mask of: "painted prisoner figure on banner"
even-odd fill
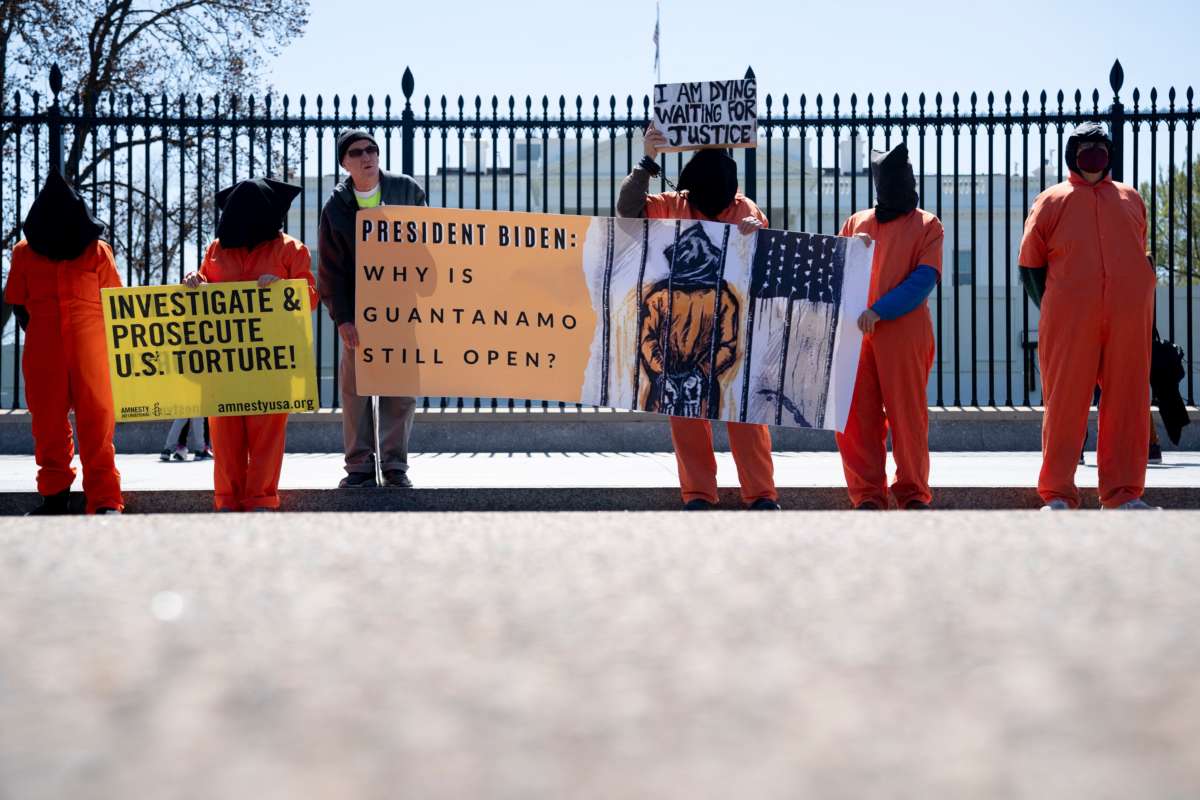
[[[665,250],[664,255],[671,267],[668,277],[646,288],[640,311],[640,367],[646,374],[647,397],[638,407],[654,412],[687,417],[718,418],[720,409],[719,382],[736,361],[740,303],[723,277],[724,249],[728,242],[729,228],[724,228],[721,249],[710,241],[701,225],[695,224]]]

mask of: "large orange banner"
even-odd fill
[[[866,305],[871,249],[855,239],[767,230],[744,236],[732,226],[710,222],[610,218],[409,207],[384,207],[359,211],[357,222],[356,324],[360,340],[356,364],[358,387],[363,394],[508,397],[581,403],[675,415],[842,430],[848,413],[861,342],[855,321]]]

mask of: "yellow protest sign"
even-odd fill
[[[392,206],[359,211],[356,224],[356,380],[360,393],[386,395],[447,395],[554,400],[682,416],[841,430],[847,421],[862,340],[854,321],[866,307],[872,251],[858,239],[764,229],[745,236],[734,226],[709,221],[611,218]]]
[[[209,283],[193,290],[181,285],[107,289],[101,291],[116,419],[121,422],[203,416],[247,415],[316,410],[317,395],[308,289],[304,280],[281,280],[263,288],[252,282]]]

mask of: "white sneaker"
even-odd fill
[[[1136,511],[1153,510],[1162,511],[1162,507],[1152,506],[1141,499],[1137,498],[1129,501],[1116,507],[1111,509],[1107,508],[1104,510],[1117,510]]]
[[[1048,502],[1040,508],[1041,511],[1061,511],[1072,510],[1068,503],[1064,500],[1057,498]]]

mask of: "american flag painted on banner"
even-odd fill
[[[847,239],[837,237],[771,230],[760,231],[751,271],[746,348],[750,368],[744,373],[741,410],[743,420],[766,417],[770,422],[808,427],[823,424],[827,381],[831,370],[832,347],[813,361],[811,344],[820,340],[809,333],[814,324],[830,339],[835,335],[842,296]],[[757,362],[753,359],[756,332],[767,339],[760,344]],[[809,359],[804,363],[796,362],[796,355]],[[795,349],[799,344],[804,352]]]
[[[657,346],[665,361],[689,348],[703,357],[687,361],[690,369],[710,381],[698,396],[708,398],[704,411],[683,414],[788,427],[843,429],[851,400],[862,338],[853,322],[865,307],[872,253],[855,239],[761,228],[749,237],[717,222],[670,219],[596,219],[588,230],[583,262],[593,306],[599,312],[581,402],[653,411],[662,370],[654,371],[646,324],[651,307],[662,312],[652,339],[671,334]],[[695,250],[707,254],[703,266],[698,259],[685,270],[674,258],[682,241],[697,244],[701,238],[710,246]],[[724,332],[720,352],[698,331],[710,324]],[[717,370],[716,356],[731,353],[732,361]],[[714,302],[715,289],[724,282],[725,288],[719,303]],[[680,369],[670,375],[678,381]]]
[[[783,298],[836,305],[840,303],[845,263],[845,238],[802,233],[766,230],[761,232],[753,265],[750,295],[760,299]]]

